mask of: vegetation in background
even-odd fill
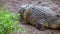
[[[3,11],[5,10],[0,10],[0,34],[11,34],[11,32],[16,32],[21,31],[22,32],[26,30],[26,29],[20,27],[19,24],[20,26],[19,22],[19,18],[20,14],[18,14],[10,13],[9,10]]]

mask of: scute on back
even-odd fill
[[[45,26],[46,27],[54,28],[55,29],[60,28],[60,17],[56,16],[59,15],[53,11],[49,8],[47,7],[41,6],[30,4],[25,4],[27,5],[22,5],[20,10],[19,13],[21,13],[21,18],[20,16],[21,20],[20,18],[21,23],[29,23],[36,26],[38,29],[43,30]],[[58,23],[58,21],[59,21],[59,22]]]

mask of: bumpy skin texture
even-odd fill
[[[22,23],[28,23],[36,26],[38,29],[43,30],[45,27],[55,29],[60,29],[60,15],[57,14],[49,8],[47,7],[40,6],[29,4],[25,4],[27,5],[22,5],[20,10],[19,13],[21,14],[20,21]]]

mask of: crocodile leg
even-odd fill
[[[45,29],[44,24],[46,21],[43,19],[40,19],[36,24],[36,28],[42,31],[46,30]]]

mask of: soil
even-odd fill
[[[3,7],[5,7],[5,9],[9,9],[10,11],[14,13],[18,13],[19,9],[20,11],[20,6],[26,4],[35,4],[47,7],[49,7],[54,11],[57,13],[60,13],[60,0],[1,0],[0,3],[1,4],[5,4],[7,5]],[[41,31],[37,30],[34,26],[30,25],[22,25],[21,23],[21,27],[24,27],[28,29],[28,31],[24,33],[21,32],[17,34],[60,34],[60,30],[56,30],[46,29],[45,31]]]

